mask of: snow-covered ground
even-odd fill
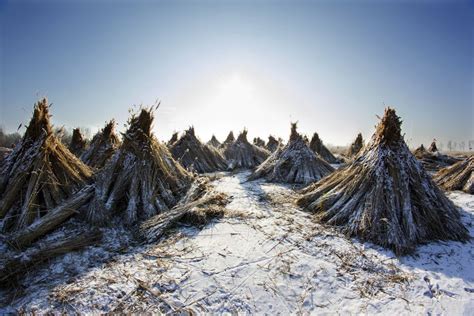
[[[474,243],[444,242],[420,246],[413,256],[396,258],[392,252],[373,245],[346,238],[331,228],[315,223],[310,215],[297,208],[294,203],[297,194],[288,186],[255,181],[247,182],[248,171],[233,175],[226,174],[214,182],[216,188],[232,197],[225,217],[214,221],[201,230],[190,227],[182,227],[170,238],[158,244],[130,246],[131,236],[125,230],[104,229],[106,240],[102,245],[60,257],[23,279],[23,292],[3,291],[0,314],[17,311],[56,312],[175,312],[261,314],[370,314],[381,313],[390,315],[433,314],[474,315]],[[474,237],[474,196],[454,191],[448,195],[462,210],[463,221]]]

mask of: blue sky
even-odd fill
[[[156,1],[45,1],[7,1],[0,4],[1,37],[0,48],[0,124],[12,131],[29,120],[33,103],[40,96],[46,95],[52,103],[53,122],[57,125],[89,127],[95,131],[111,118],[116,118],[122,131],[128,116],[128,109],[134,104],[151,104],[158,98],[163,103],[157,112],[154,130],[158,138],[166,140],[174,130],[181,131],[192,124],[203,140],[208,140],[213,132],[221,141],[231,128],[236,132],[247,126],[251,137],[272,134],[287,138],[290,121],[299,121],[300,131],[309,134],[317,130],[324,142],[343,145],[349,143],[359,131],[369,138],[385,104],[394,106],[404,121],[403,130],[410,145],[426,144],[433,139],[463,141],[474,139],[473,68],[473,4],[461,1],[222,1]]]

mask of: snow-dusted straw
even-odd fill
[[[413,251],[418,244],[434,240],[451,240],[466,241],[470,236],[461,221],[458,209],[441,191],[409,150],[401,135],[401,121],[393,109],[387,108],[370,142],[353,162],[304,190],[298,204],[307,210],[315,213],[318,221],[337,226],[350,236],[355,236],[393,250],[399,255]]]
[[[91,169],[70,152],[54,134],[51,126],[48,102],[45,98],[35,104],[33,116],[21,141],[7,158],[0,172],[0,219],[3,219],[3,229],[7,231],[20,231],[28,229],[30,225],[34,224],[39,221],[47,221],[50,230],[76,211],[70,211],[62,218],[50,215],[54,208],[73,195],[92,177]],[[47,232],[42,229],[37,235]]]
[[[335,170],[330,165],[311,150],[298,132],[296,123],[292,123],[289,141],[285,147],[281,146],[267,159],[259,166],[251,176],[250,179],[255,179],[263,177],[269,181],[278,182],[306,184],[319,180],[330,173]]]
[[[120,147],[96,177],[95,192],[87,213],[90,221],[94,223],[102,223],[112,216],[121,216],[126,224],[132,224],[139,220],[142,220],[172,208],[184,194],[190,185],[193,177],[178,163],[172,157],[166,146],[157,141],[151,132],[153,118],[152,109],[141,109],[139,115],[132,114],[129,120],[129,128],[123,136],[123,142]]]
[[[204,144],[197,138],[193,127],[191,127],[185,131],[184,135],[171,145],[170,150],[174,158],[183,165],[186,169],[200,173],[205,173],[225,170],[227,167],[226,161],[220,152],[214,147]]]
[[[474,194],[474,155],[473,155],[449,167],[442,169],[435,175],[434,179],[443,189],[448,190],[461,190],[467,193]]]
[[[253,168],[261,164],[270,154],[267,150],[254,145],[248,142],[247,137],[247,131],[245,128],[239,135],[236,141],[227,146],[224,151],[224,155],[227,160],[228,165],[230,169],[243,168]]]

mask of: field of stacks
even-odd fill
[[[0,314],[20,313],[57,314],[153,313],[186,314],[299,314],[473,315],[474,304],[474,152],[452,154],[438,151],[436,142],[410,150],[404,140],[402,121],[393,108],[386,108],[369,140],[354,132],[354,142],[345,151],[332,152],[315,131],[310,137],[300,134],[296,123],[288,124],[288,139],[271,136],[249,140],[246,129],[234,134],[231,130],[224,141],[214,136],[207,142],[200,139],[194,127],[173,135],[169,141],[161,142],[152,132],[155,113],[159,114],[159,104],[132,111],[125,132],[117,133],[115,120],[111,120],[89,141],[77,127],[68,141],[51,125],[48,99],[41,99],[34,106],[32,116],[24,134],[11,148],[0,148]]]

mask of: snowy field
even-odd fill
[[[333,229],[314,222],[311,216],[297,208],[293,202],[298,196],[290,186],[271,184],[260,181],[246,182],[248,172],[233,174],[224,174],[214,182],[216,188],[232,197],[225,217],[214,221],[201,230],[183,226],[161,243],[152,245],[139,245],[134,243],[130,233],[121,229],[104,229],[105,240],[100,247],[92,247],[57,258],[28,275],[22,280],[21,288],[0,292],[0,314],[11,312],[62,312],[73,313],[134,312],[177,312],[247,314],[361,314],[407,315],[420,314],[474,315],[474,243],[444,242],[420,246],[413,256],[396,258],[392,252],[373,245],[345,238]],[[474,196],[455,191],[448,196],[462,208],[462,219],[474,237]]]

